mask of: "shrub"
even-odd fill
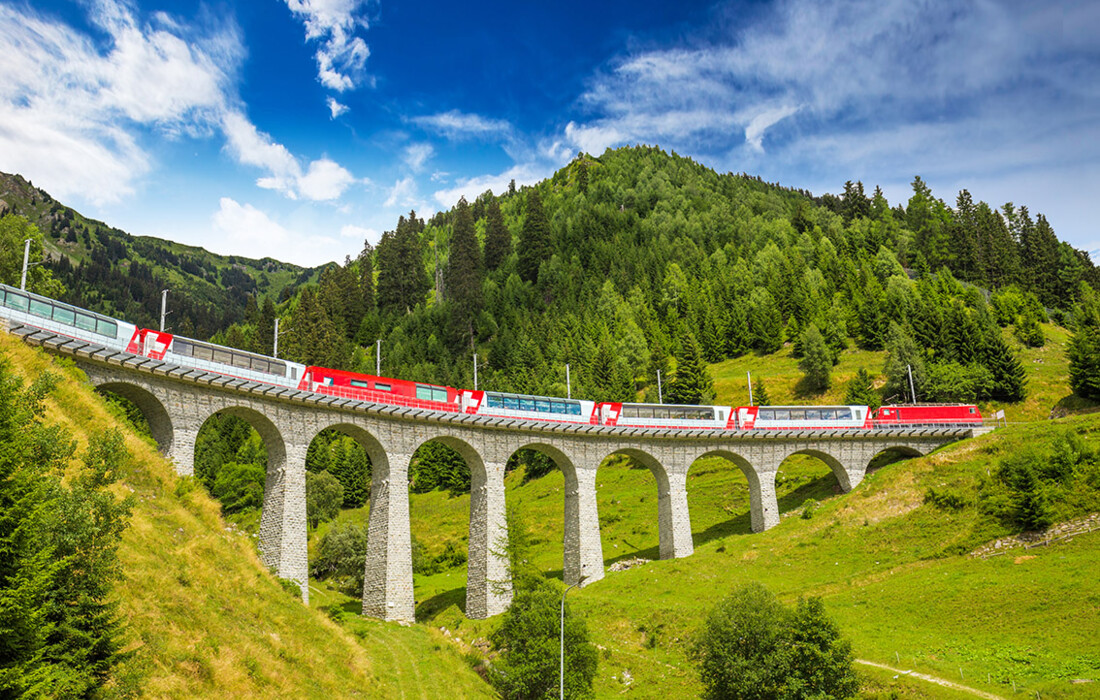
[[[307,517],[310,527],[315,527],[321,522],[326,522],[333,519],[339,514],[344,495],[343,487],[335,476],[327,472],[316,473],[306,472],[306,495]]]
[[[742,698],[746,700],[785,700],[853,697],[858,689],[858,681],[853,670],[850,643],[841,639],[835,625],[826,615],[820,598],[800,599],[794,610],[787,608],[760,584],[747,584],[737,589],[713,609],[700,631],[692,648],[692,655],[698,662],[706,698]]]
[[[353,596],[360,596],[362,592],[368,541],[368,526],[354,523],[342,523],[336,525],[323,536],[318,545],[318,553],[311,565],[311,574],[320,579],[335,579],[339,589]]]
[[[491,636],[491,641],[502,654],[491,670],[490,681],[505,698],[534,699],[554,696],[559,682],[560,604],[561,594],[558,587],[543,581],[529,589],[519,591],[508,610],[502,617],[501,626]],[[588,641],[588,632],[584,619],[573,614],[567,600],[565,611],[565,696],[569,698],[590,697],[598,662],[597,650]]]
[[[264,467],[256,464],[231,462],[222,465],[215,478],[211,493],[222,505],[223,511],[228,514],[240,512],[254,508],[260,508],[263,502],[265,473]]]

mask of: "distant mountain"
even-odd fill
[[[0,214],[13,213],[26,217],[42,231],[51,270],[67,286],[66,301],[147,327],[159,324],[161,290],[169,288],[169,328],[184,335],[205,338],[245,318],[250,296],[258,302],[267,296],[276,301],[291,295],[297,286],[316,279],[320,269],[306,268],[268,258],[259,260],[215,254],[204,249],[148,236],[135,236],[85,216],[63,204],[21,176],[0,172]]]

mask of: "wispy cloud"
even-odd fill
[[[433,196],[437,203],[444,208],[449,208],[455,205],[461,196],[471,202],[487,190],[491,190],[498,195],[507,191],[511,182],[515,181],[516,186],[531,185],[549,176],[553,170],[553,166],[547,164],[525,163],[516,165],[498,174],[483,175],[459,180],[458,184],[454,187],[436,191]]]
[[[222,197],[219,202],[219,208],[211,217],[212,230],[221,237],[220,249],[228,253],[257,257],[261,250],[263,255],[282,260],[292,260],[303,265],[315,265],[339,258],[343,247],[338,240],[329,236],[291,230],[274,220],[267,214],[248,203],[242,204],[229,197]]]
[[[134,129],[156,128],[166,135],[207,133],[223,110],[243,52],[236,26],[228,25],[206,31],[182,28],[163,15],[156,15],[150,24],[142,25],[131,15],[128,5],[103,0],[91,7],[90,19],[111,38],[107,49],[102,51],[90,37],[32,12],[0,4],[0,51],[5,65],[0,74],[0,161],[6,169],[22,172],[47,183],[59,196],[78,194],[96,203],[113,202],[134,191],[135,180],[152,167]]]
[[[813,0],[784,0],[747,22],[730,7],[724,36],[711,34],[684,48],[642,51],[623,57],[592,77],[577,103],[590,117],[568,123],[564,137],[585,151],[632,142],[656,143],[699,154],[730,154],[734,160],[776,153],[793,156],[806,138],[893,131],[920,124],[950,124],[978,117],[1015,145],[1023,148],[1039,133],[1052,138],[1056,152],[1068,146],[1054,135],[1058,124],[1097,123],[1095,68],[1098,54],[1087,38],[1100,30],[1100,12],[1095,4],[1079,0],[1040,4],[993,0],[958,3],[947,0],[843,0],[824,4]],[[984,137],[966,144],[963,152],[994,147],[996,142]],[[731,132],[742,134],[740,150],[730,136]],[[893,147],[879,138],[879,147]]]
[[[89,18],[110,40],[101,43],[68,26],[31,12],[0,4],[0,55],[4,55],[4,68],[0,73],[0,166],[30,176],[60,196],[84,198],[96,204],[114,202],[134,192],[137,181],[155,166],[142,143],[150,130],[168,138],[225,136],[227,148],[240,162],[266,171],[256,184],[296,198],[327,200],[339,197],[354,180],[349,172],[329,159],[314,160],[303,170],[297,157],[249,121],[236,93],[237,74],[244,51],[238,28],[231,22],[214,27],[196,28],[159,12],[143,24],[128,3],[102,0],[89,5]]]
[[[388,208],[397,206],[424,209],[418,197],[418,188],[416,183],[412,176],[408,176],[395,182],[394,186],[389,190],[389,194],[383,205],[384,207]]]
[[[413,117],[409,121],[427,130],[431,131],[453,140],[458,140],[474,138],[489,138],[509,135],[512,131],[512,126],[508,121],[488,118],[475,114],[461,112],[456,109],[440,113]]]
[[[318,79],[325,87],[338,92],[354,89],[364,77],[366,61],[370,54],[368,46],[362,37],[356,35],[357,31],[366,29],[370,26],[364,14],[369,0],[286,0],[287,7],[304,22],[306,33],[306,40],[320,43],[314,56],[318,66]]]
[[[340,103],[334,98],[330,96],[327,100],[327,104],[329,108],[332,119],[335,119],[349,111],[349,108],[345,105]]]
[[[427,143],[415,143],[406,147],[403,155],[403,159],[407,166],[414,172],[418,173],[422,172],[426,163],[434,154],[434,149],[432,145]]]

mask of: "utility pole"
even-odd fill
[[[476,353],[473,356],[473,379],[474,391],[477,391],[478,385],[478,357]]]
[[[571,400],[571,392],[570,369],[570,365],[567,363],[565,366],[566,371],[567,387],[567,398]]]
[[[26,290],[26,278],[28,269],[30,245],[31,245],[32,239],[25,239],[25,246],[20,289],[24,291]]]
[[[160,321],[160,331],[164,333],[165,327],[165,321],[167,314],[166,303],[167,305],[167,295],[169,290],[165,289],[166,290],[162,290],[162,299]]]
[[[661,374],[660,370],[657,370],[657,378],[659,398],[659,404],[663,404],[663,394],[662,389]]]
[[[907,368],[912,400],[913,404],[916,404],[917,402],[912,374],[911,365],[907,365]]]
[[[381,341],[379,338],[376,342],[376,375],[381,377]]]
[[[273,352],[273,357],[277,359],[278,355],[279,322],[280,320],[277,316],[274,320],[274,329]]]
[[[753,400],[752,388],[751,377],[751,370],[747,374],[748,381],[749,401],[749,405],[752,406],[754,405]]]

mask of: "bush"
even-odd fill
[[[558,587],[543,581],[529,589],[519,591],[510,607],[502,617],[501,626],[491,636],[491,641],[502,654],[490,670],[490,681],[505,698],[526,699],[553,697],[559,683],[560,606],[561,593]],[[569,698],[590,697],[598,662],[597,650],[588,641],[588,632],[584,619],[573,614],[567,601],[565,612],[565,696]]]
[[[306,495],[307,517],[310,527],[315,527],[321,522],[326,522],[333,519],[339,514],[344,495],[343,487],[335,476],[327,472],[316,473],[306,472]]]
[[[362,595],[368,540],[368,526],[354,523],[344,523],[333,526],[321,539],[318,545],[318,553],[311,565],[311,574],[318,579],[333,579],[341,591],[357,597]]]
[[[841,639],[835,625],[826,615],[820,598],[800,599],[794,610],[787,608],[760,584],[747,584],[737,589],[711,611],[692,647],[692,655],[698,662],[706,698],[742,698],[746,700],[785,700],[853,697],[858,689],[858,681],[853,670],[850,643]]]
[[[222,465],[216,475],[211,493],[222,505],[223,512],[229,514],[262,507],[264,491],[265,469],[258,464],[230,462]]]

